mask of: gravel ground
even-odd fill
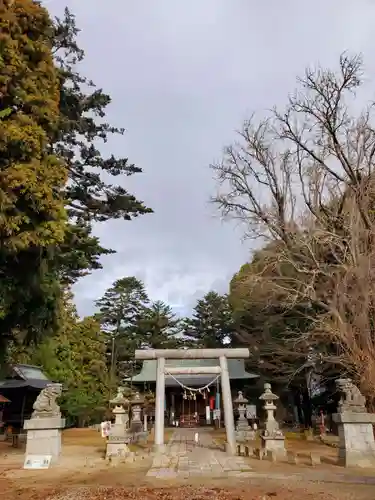
[[[374,493],[364,497],[359,493],[337,492],[337,494],[327,492],[325,488],[321,488],[322,491],[316,491],[310,492],[305,488],[292,489],[286,488],[265,487],[249,484],[246,489],[235,488],[227,489],[212,487],[148,488],[90,488],[83,488],[59,495],[51,496],[48,500],[127,500],[244,500],[302,500],[348,500],[374,499]]]

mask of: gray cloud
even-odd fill
[[[110,122],[128,128],[125,137],[114,138],[105,148],[118,155],[125,155],[144,169],[144,173],[124,180],[124,185],[155,210],[155,214],[130,222],[110,222],[95,228],[104,244],[116,249],[118,253],[103,260],[104,269],[81,281],[75,290],[80,313],[85,314],[92,312],[93,303],[115,279],[128,275],[136,275],[144,279],[151,298],[169,301],[181,314],[188,313],[196,298],[212,288],[226,291],[230,277],[249,256],[250,248],[240,242],[240,232],[230,224],[223,225],[207,201],[216,188],[207,165],[219,156],[223,146],[233,139],[235,130],[250,113],[284,103],[288,94],[295,86],[296,77],[309,64],[334,65],[343,50],[364,53],[369,72],[373,76],[375,45],[373,31],[375,4],[372,0],[316,0],[312,2],[297,0],[261,2],[257,0],[191,0],[187,2],[172,0],[89,0],[65,0],[82,30],[80,41],[87,54],[82,70],[113,97],[108,116]],[[52,13],[61,13],[57,0],[45,0]]]

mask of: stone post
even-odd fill
[[[283,432],[280,430],[278,422],[275,420],[274,413],[276,409],[275,401],[279,399],[278,395],[273,394],[269,383],[264,383],[264,393],[258,398],[262,401],[264,401],[264,408],[266,412],[265,428],[261,434],[262,446],[266,453],[271,451],[284,456],[286,452],[285,447],[285,438]]]
[[[375,446],[373,426],[375,423],[375,415],[367,413],[365,397],[360,392],[358,388],[352,383],[351,379],[338,379],[336,382],[337,389],[341,394],[341,398],[338,409],[338,413],[333,415],[333,420],[338,424],[339,444],[339,459],[342,464],[347,467],[358,467],[369,468],[375,466]]]
[[[26,451],[26,456],[28,460],[32,460],[33,456],[51,456],[51,463],[57,462],[61,452],[61,432],[65,425],[65,420],[61,416],[60,409],[55,400],[61,396],[62,390],[61,384],[49,384],[46,388],[41,391],[33,405],[34,411],[30,419],[24,422],[24,428],[27,432]]]
[[[144,409],[143,416],[143,430],[144,432],[148,432],[148,418],[146,409]]]
[[[165,358],[157,358],[156,392],[155,411],[155,446],[160,450],[164,447],[164,409],[165,387]]]
[[[226,430],[227,443],[226,444],[226,451],[231,455],[235,455],[237,450],[236,441],[234,422],[233,408],[232,401],[229,376],[227,359],[226,356],[220,356],[221,380],[222,396],[223,400],[224,414],[224,419]]]

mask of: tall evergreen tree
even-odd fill
[[[233,323],[231,311],[228,300],[227,295],[220,295],[216,292],[210,290],[202,299],[198,300],[193,312],[193,317],[185,320],[184,335],[188,339],[200,347],[209,348],[218,348],[223,346],[232,342],[233,336]]]
[[[64,306],[61,310],[59,321],[59,330],[52,336],[45,339],[40,343],[26,348],[16,345],[11,354],[13,362],[31,363],[40,366],[50,379],[62,383],[64,388],[61,404],[62,409],[71,424],[80,426],[101,419],[106,409],[111,387],[106,362],[106,354],[105,337],[97,320],[91,317],[79,319],[75,308],[71,302],[71,298],[68,294],[64,300]]]
[[[58,130],[60,119],[59,73],[54,64],[52,51],[53,25],[47,11],[38,3],[31,0],[3,0],[0,4],[0,109],[5,110],[0,121],[0,281],[0,353],[5,353],[7,343],[16,333],[26,335],[29,340],[48,330],[56,319],[59,290],[56,268],[51,258],[58,244],[64,240],[66,229],[66,215],[64,207],[66,181],[68,172],[64,161],[56,151],[51,150],[50,145]]]
[[[142,345],[142,341],[139,334],[138,326],[149,300],[143,283],[135,277],[124,277],[114,282],[112,286],[106,291],[103,297],[95,303],[99,310],[97,317],[107,335],[108,355],[110,360],[109,364],[112,377],[118,376],[120,372],[129,370],[129,363],[132,359],[134,355],[134,350]]]
[[[141,214],[153,212],[128,192],[119,184],[111,184],[109,180],[120,176],[127,177],[143,170],[130,163],[127,158],[116,158],[112,155],[105,159],[98,148],[98,143],[108,141],[111,134],[123,134],[124,130],[102,122],[112,98],[100,89],[90,80],[77,72],[76,67],[84,58],[84,51],[77,46],[76,38],[79,31],[76,25],[74,16],[66,9],[64,19],[56,19],[53,43],[60,74],[60,122],[54,138],[54,150],[64,159],[68,166],[70,183],[66,187],[66,197],[69,202],[69,214],[74,218],[87,221],[104,221],[115,218],[121,218],[128,220]]]
[[[68,203],[68,212],[71,222],[64,243],[60,248],[59,261],[62,267],[62,276],[65,281],[72,282],[92,269],[101,268],[100,256],[114,251],[101,247],[98,239],[91,235],[92,222],[104,222],[110,219],[120,219],[129,220],[140,215],[153,212],[123,187],[123,180],[143,170],[129,162],[127,158],[117,158],[112,155],[107,158],[103,156],[100,150],[100,143],[107,143],[113,133],[123,135],[124,129],[112,126],[104,121],[108,105],[112,99],[100,89],[89,79],[78,72],[79,65],[84,59],[84,52],[77,44],[78,29],[73,15],[66,9],[63,19],[56,19],[52,41],[59,74],[60,106],[59,125],[56,129],[51,145],[52,149],[59,157],[63,158],[68,169],[69,182],[66,186],[65,197]],[[114,182],[117,177],[121,182]],[[72,243],[75,249],[72,253]]]
[[[144,347],[155,349],[179,348],[182,344],[182,339],[177,336],[181,333],[181,322],[173,312],[170,306],[161,301],[156,301],[144,310],[143,315],[140,320],[138,326],[138,330],[142,345]]]
[[[65,230],[65,221],[64,198],[61,194],[67,179],[67,171],[59,156],[51,153],[48,143],[58,127],[59,117],[59,76],[54,64],[50,39],[53,27],[47,11],[38,4],[29,0],[18,0],[13,2],[5,1],[0,6],[1,57],[0,62],[0,108],[16,110],[0,123],[0,195],[2,216],[0,222],[1,247],[9,252],[23,250],[32,247],[46,247],[63,239]]]
[[[124,178],[142,170],[128,162],[127,158],[103,157],[99,149],[100,141],[106,142],[112,134],[122,134],[123,130],[109,125],[103,120],[110,98],[77,71],[85,55],[76,42],[78,32],[73,15],[66,9],[64,19],[51,20],[46,10],[32,0],[3,0],[0,4],[0,40],[2,49],[0,56],[0,233],[2,244],[0,250],[0,352],[4,353],[6,344],[16,334],[29,341],[35,341],[38,336],[56,328],[61,285],[74,283],[78,278],[101,266],[100,256],[113,251],[102,247],[98,239],[92,235],[92,223],[119,217],[127,220],[152,211],[125,190],[122,184],[113,181],[116,176]]]

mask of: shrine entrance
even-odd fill
[[[198,366],[194,366],[194,371],[204,371],[205,375],[200,374],[187,377],[185,373],[181,376],[176,374],[187,369],[191,372],[192,368],[180,366],[179,368],[169,365],[167,360],[165,364],[166,387],[169,381],[174,386],[179,388],[165,394],[166,401],[167,417],[170,426],[188,428],[213,425],[215,419],[220,419],[220,413],[213,410],[220,408],[219,386],[220,374],[217,373],[220,367],[210,365],[203,368]],[[209,374],[213,369],[215,372],[211,377]]]
[[[184,428],[200,427],[201,426],[213,425],[212,411],[214,410],[215,400],[218,401],[214,396],[210,396],[217,392],[216,385],[219,381],[218,377],[215,377],[209,385],[198,388],[191,388],[181,383],[181,390],[174,398],[174,412],[175,417],[171,422],[172,425]],[[215,390],[210,390],[210,385],[215,385]]]
[[[189,428],[198,427],[200,424],[198,404],[198,398],[195,394],[194,396],[188,395],[188,397],[185,393],[181,394],[180,409],[180,413],[179,426],[183,428]]]
[[[197,426],[196,416],[194,411],[197,393],[199,394],[220,378],[227,442],[227,450],[231,455],[236,455],[236,444],[233,409],[227,359],[244,359],[248,358],[250,354],[248,349],[244,348],[237,349],[197,349],[175,350],[171,349],[163,350],[136,350],[135,355],[135,360],[157,360],[156,391],[155,414],[155,445],[161,449],[164,445],[164,420],[165,398],[165,379],[166,375],[174,378],[185,391],[185,396],[184,410],[187,404],[189,409],[188,414],[184,413],[184,425],[186,416],[186,425],[193,426]],[[176,360],[185,359],[219,359],[221,366],[183,367],[166,367],[165,359],[172,359]],[[213,380],[207,386],[199,388],[186,387],[178,382],[178,375],[202,375],[202,374],[214,376]],[[192,404],[188,405],[188,394],[193,397],[189,400],[193,402],[193,420],[191,417]]]

